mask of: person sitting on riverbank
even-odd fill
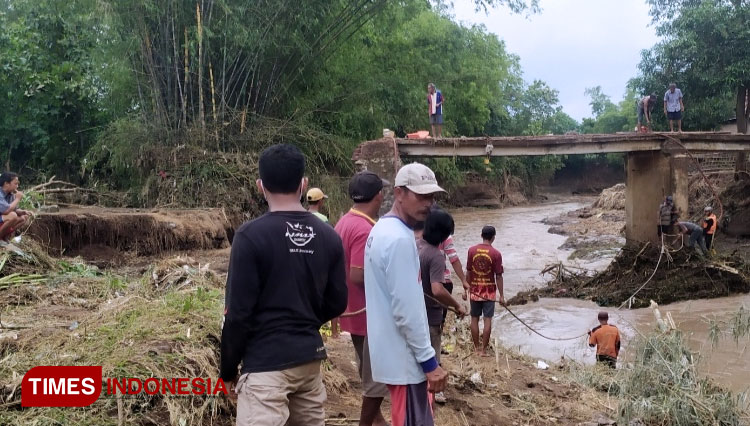
[[[458,301],[454,299],[444,286],[445,256],[439,245],[445,241],[452,233],[455,227],[453,218],[450,214],[439,208],[433,208],[424,222],[422,236],[417,241],[420,262],[421,276],[430,335],[431,344],[435,352],[436,359],[440,364],[442,327],[444,306],[454,308],[458,313],[459,318],[465,316],[467,312],[464,306]],[[435,403],[446,403],[445,395],[441,392],[435,394]]]
[[[321,189],[316,187],[308,190],[306,195],[307,201],[309,206],[308,211],[317,217],[325,223],[329,223],[328,217],[321,212],[324,205],[325,201],[328,197]]]
[[[12,237],[14,232],[26,223],[31,213],[28,211],[17,208],[24,195],[21,191],[18,190],[19,184],[19,179],[17,174],[12,172],[3,172],[0,176],[0,189],[3,193],[0,193],[0,224],[0,239],[7,241]]]
[[[495,227],[487,225],[482,228],[481,235],[483,242],[470,248],[468,252],[466,277],[470,287],[470,297],[471,333],[476,353],[482,356],[488,356],[487,352],[490,338],[496,298],[504,304],[503,287],[503,266],[501,253],[492,246],[496,235]],[[481,343],[479,339],[479,316],[483,316],[483,330]]]
[[[696,224],[691,222],[678,222],[678,226],[681,234],[688,234],[690,235],[687,246],[689,248],[694,248],[701,256],[705,256],[708,252],[706,246],[706,242],[702,228]]]
[[[614,369],[616,366],[617,358],[619,354],[621,344],[619,332],[617,327],[608,324],[608,313],[602,310],[598,315],[599,325],[588,332],[589,338],[589,347],[596,347],[596,355],[597,363],[602,363]]]

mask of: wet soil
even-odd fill
[[[450,353],[442,355],[441,364],[449,373],[449,384],[445,394],[448,403],[435,406],[435,423],[443,426],[484,425],[515,425],[580,424],[599,417],[603,408],[600,404],[602,396],[568,381],[562,367],[554,366],[546,371],[538,369],[534,360],[503,350],[486,358],[475,355],[465,336],[468,326],[462,323],[446,327],[443,339],[443,346]],[[330,367],[326,369],[326,380],[328,399],[326,406],[327,416],[332,419],[355,419],[359,417],[361,386],[357,376],[354,352],[348,335],[344,334],[337,339],[329,339],[326,343]],[[384,414],[388,419],[390,407],[387,399],[382,406]]]
[[[127,255],[150,255],[179,250],[204,249],[220,249],[229,246],[232,234],[233,226],[237,224],[220,209],[196,209],[190,210],[168,209],[147,210],[133,209],[116,209],[93,207],[64,209],[56,213],[43,213],[38,215],[28,228],[28,236],[40,242],[53,255],[80,256],[101,265],[125,263],[121,258],[123,253]]]

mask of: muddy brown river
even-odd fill
[[[539,272],[548,264],[562,261],[592,270],[603,270],[613,258],[611,254],[592,261],[580,261],[572,262],[567,260],[572,251],[559,249],[567,237],[548,233],[549,226],[540,221],[591,204],[587,199],[577,199],[573,201],[541,204],[497,210],[475,209],[460,209],[452,212],[456,223],[454,241],[465,267],[467,250],[470,246],[481,242],[480,232],[483,225],[494,225],[498,232],[494,246],[502,252],[505,270],[504,278],[506,299],[527,288],[544,285],[545,279]],[[691,347],[702,355],[701,370],[736,392],[750,389],[750,357],[747,339],[737,344],[729,337],[722,338],[716,347],[712,347],[708,337],[708,319],[727,320],[742,306],[750,307],[750,294],[717,299],[689,301],[660,306],[663,317],[670,311],[676,324],[688,337]],[[596,315],[601,308],[592,302],[574,299],[548,299],[513,308],[514,312],[539,331],[549,336],[563,337],[580,335],[597,324]],[[503,346],[517,349],[521,352],[540,359],[555,362],[564,357],[587,363],[594,363],[594,351],[588,347],[584,338],[566,342],[550,341],[533,334],[503,310],[497,310],[492,331]],[[619,310],[608,308],[611,323],[619,328],[623,337],[622,359],[628,358],[628,342],[637,335],[637,329],[644,333],[655,327],[652,309]]]

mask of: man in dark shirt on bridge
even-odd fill
[[[265,150],[260,156],[258,188],[268,202],[269,212],[259,218],[244,224],[236,231],[232,244],[225,299],[225,323],[222,331],[220,377],[229,384],[231,395],[237,398],[237,425],[256,425],[287,424],[325,426],[323,405],[326,398],[320,367],[326,353],[319,330],[322,325],[344,312],[347,304],[343,243],[332,227],[305,210],[299,201],[308,183],[304,176],[305,158],[293,145],[274,145]],[[241,375],[237,378],[240,361],[242,365]]]

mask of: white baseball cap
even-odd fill
[[[405,187],[418,194],[430,194],[438,192],[447,192],[438,185],[434,172],[425,165],[416,162],[404,166],[399,170],[395,178],[394,186],[399,187]]]

